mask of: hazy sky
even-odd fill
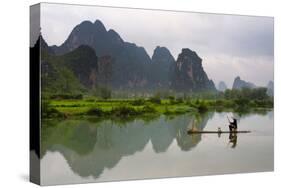
[[[126,41],[135,43],[139,46],[143,46],[151,57],[156,46],[164,46],[168,48],[176,59],[182,48],[189,48],[195,51],[203,60],[203,66],[210,79],[213,79],[216,84],[223,79],[228,87],[232,87],[234,78],[238,75],[243,79],[254,83],[263,86],[267,84],[269,80],[273,80],[274,54],[274,23],[273,18],[267,17],[257,17],[225,15],[192,13],[182,12],[159,11],[113,8],[108,8],[88,6],[75,6],[55,4],[42,4],[41,11],[41,31],[44,38],[49,45],[61,45],[66,39],[74,27],[85,20],[89,20],[93,22],[97,19],[101,20],[105,26],[107,30],[114,29]]]

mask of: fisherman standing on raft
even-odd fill
[[[237,125],[237,118],[236,120],[233,116],[232,119],[233,119],[232,123],[229,119],[229,124],[230,122],[229,127],[230,132],[235,131],[237,131],[238,126]]]

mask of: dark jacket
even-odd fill
[[[232,124],[234,128],[237,129],[237,120],[235,119],[234,118],[232,123],[231,121],[231,126]]]

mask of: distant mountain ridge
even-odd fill
[[[224,92],[227,88],[227,86],[225,82],[224,81],[220,81],[218,85],[218,88],[216,88],[220,91]]]
[[[245,88],[253,89],[256,88],[266,88],[266,92],[268,96],[274,96],[274,85],[273,81],[269,81],[267,85],[265,86],[258,86],[253,83],[245,81],[246,80],[242,80],[238,75],[234,80],[232,89],[239,89],[237,90]]]
[[[93,23],[89,21],[84,21],[75,27],[70,34],[64,43],[60,46],[53,46],[51,47],[56,54],[59,55],[67,53],[81,45],[87,45],[94,49],[98,57],[107,56],[111,56],[114,60],[113,70],[115,70],[113,74],[112,83],[114,88],[120,88],[141,87],[147,82],[145,73],[147,69],[147,64],[151,64],[151,59],[143,47],[140,47],[133,43],[126,42],[120,37],[118,33],[111,29],[107,31],[103,24],[100,20],[97,20]]]
[[[242,80],[238,75],[234,80],[233,84],[232,89],[236,89],[249,88],[255,88],[256,86],[256,85],[250,82],[249,82]]]
[[[157,46],[154,51],[151,59],[145,49],[133,43],[127,42],[122,39],[119,34],[112,29],[107,30],[101,21],[97,20],[93,23],[90,21],[83,21],[74,28],[62,45],[49,47],[42,37],[42,49],[51,56],[56,56],[64,59],[72,52],[81,46],[88,46],[94,51],[97,57],[97,64],[96,73],[89,74],[86,70],[86,76],[82,76],[82,72],[78,73],[78,67],[70,68],[81,84],[87,88],[92,87],[101,83],[111,88],[120,90],[124,89],[145,90],[154,90],[158,88],[162,88],[167,89],[172,88],[177,91],[194,92],[192,91],[216,90],[213,81],[209,79],[202,66],[202,59],[196,53],[188,49],[183,49],[176,62],[174,58],[166,47]],[[110,75],[110,78],[102,78],[101,74]],[[92,82],[94,77],[97,78],[94,85]],[[79,54],[82,54],[81,48]]]

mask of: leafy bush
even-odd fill
[[[224,105],[224,101],[220,99],[215,101],[216,106],[223,106]]]
[[[197,109],[199,113],[203,113],[207,111],[208,111],[208,106],[206,102],[204,101],[202,101],[198,99],[194,102],[192,102],[191,101],[190,106]]]
[[[253,101],[255,106],[264,107],[268,107],[269,108],[273,107],[274,103],[273,105],[273,100],[269,99],[267,100],[255,100]]]
[[[182,97],[179,97],[179,98],[171,100],[171,98],[169,102],[171,105],[180,104],[184,102],[184,101]]]
[[[47,100],[42,100],[41,105],[41,117],[44,118],[60,118],[64,117],[64,114],[60,112],[56,109],[51,106],[49,101]]]
[[[117,116],[121,116],[123,117],[137,115],[140,113],[137,110],[130,106],[124,106],[126,105],[122,106],[124,105],[116,107],[115,106],[112,110],[112,113]]]
[[[161,100],[160,95],[156,95],[152,97],[148,100],[152,103],[157,104],[161,104]]]
[[[254,88],[252,89],[248,88],[244,88],[237,90],[239,89],[231,89],[233,90],[227,89],[224,93],[225,100],[226,99],[232,100],[236,99],[240,99],[257,100],[264,100],[269,98],[269,96],[267,94],[267,89],[265,88],[259,87],[261,88]]]
[[[183,103],[183,98],[177,98],[176,100],[177,104]]]
[[[206,113],[204,112],[208,111],[208,109],[207,105],[203,102],[199,103],[199,105],[197,107],[198,112],[201,113]]]
[[[171,95],[169,97],[168,95],[168,99],[171,101],[174,101],[175,99],[175,97]]]
[[[93,107],[87,111],[87,115],[103,116],[102,115],[104,114],[103,110],[99,107]]]
[[[142,112],[145,113],[156,113],[156,109],[152,106],[150,105],[146,105],[142,108]]]
[[[241,107],[242,106],[247,106],[250,102],[250,100],[246,98],[242,98],[238,99],[235,99],[234,102],[235,104]]]
[[[191,106],[192,102],[191,99],[186,99],[185,102],[185,104]]]
[[[141,98],[139,99],[137,99],[130,102],[131,105],[136,106],[141,106],[145,104],[145,100]]]

